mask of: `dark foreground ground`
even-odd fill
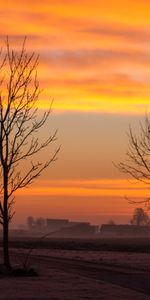
[[[43,249],[41,248],[48,249],[73,250],[102,251],[116,251],[127,252],[146,253],[150,253],[150,238],[132,238],[134,237],[128,238],[89,238],[91,239],[83,238],[73,238],[75,239],[67,238],[47,238],[39,237],[41,238],[27,237],[23,238],[12,238],[10,242],[10,246],[13,248],[34,248]],[[2,243],[0,239],[0,246],[2,246]]]
[[[52,239],[40,240],[29,238],[28,239],[14,240],[11,243],[11,253],[13,264],[22,264],[29,253],[28,265],[34,267],[39,273],[39,277],[27,278],[6,278],[0,277],[0,299],[23,300],[27,299],[47,300],[45,299],[56,300],[99,300],[103,299],[114,300],[118,299],[123,300],[146,300],[150,299],[150,239],[84,239]],[[34,247],[33,251],[29,250]]]

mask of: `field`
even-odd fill
[[[67,238],[50,238],[25,237],[23,238],[12,238],[10,242],[10,246],[13,248],[29,248],[31,247],[40,249],[45,248],[43,249],[73,250],[77,250],[106,251],[114,251],[129,252],[150,253],[150,238],[132,238],[134,237],[128,238],[88,238],[90,239],[84,238],[73,238],[75,239]],[[2,245],[2,241],[0,241],[0,246]]]
[[[39,277],[15,278],[0,278],[1,292],[0,299],[11,299],[15,300],[28,299],[30,300],[35,299],[44,300],[48,299],[53,300],[74,300],[87,299],[91,300],[106,299],[114,300],[119,299],[123,300],[128,299],[145,300],[150,299],[150,290],[149,286],[150,276],[150,239],[53,239],[46,239],[42,240],[31,238],[17,239],[11,241],[11,250],[13,263],[16,265],[22,265],[30,251],[28,265],[33,267],[38,271]]]

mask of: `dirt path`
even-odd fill
[[[114,300],[118,299],[125,300],[149,300],[150,296],[148,283],[149,283],[150,274],[143,271],[138,271],[111,265],[101,264],[73,259],[60,258],[38,255],[34,255],[30,257],[29,265],[37,269],[39,276],[37,277],[22,277],[24,278],[12,277],[7,278],[1,277],[0,280],[0,299],[3,300]],[[24,254],[15,253],[12,257],[15,263],[21,263],[24,259]]]
[[[46,256],[36,255],[32,255],[32,260],[37,264],[41,263],[46,265],[44,266],[49,266],[54,269],[59,269],[64,272],[85,277],[90,279],[94,279],[103,281],[122,287],[130,289],[143,294],[150,297],[150,272],[146,272],[145,270],[134,269],[121,266],[115,266],[112,264],[106,264],[83,261],[74,259],[66,258],[62,258]]]

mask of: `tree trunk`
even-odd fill
[[[9,269],[11,268],[9,254],[9,246],[8,231],[9,233],[8,226],[9,228],[7,217],[5,220],[4,218],[3,231],[3,255],[4,265]]]
[[[10,263],[9,250],[9,224],[8,207],[8,170],[6,165],[5,164],[4,173],[4,195],[3,212],[3,254],[4,264],[9,270],[11,267]]]

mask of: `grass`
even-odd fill
[[[32,248],[41,249],[45,248],[46,249],[68,250],[93,251],[114,251],[127,252],[150,253],[150,238],[105,238],[89,239],[73,238],[75,239],[67,238],[46,238],[43,240],[29,237],[29,238],[25,237],[27,238],[18,238],[16,239],[14,238],[10,240],[10,247],[13,248],[23,248],[27,249]],[[2,246],[2,242],[0,239],[0,246]]]

